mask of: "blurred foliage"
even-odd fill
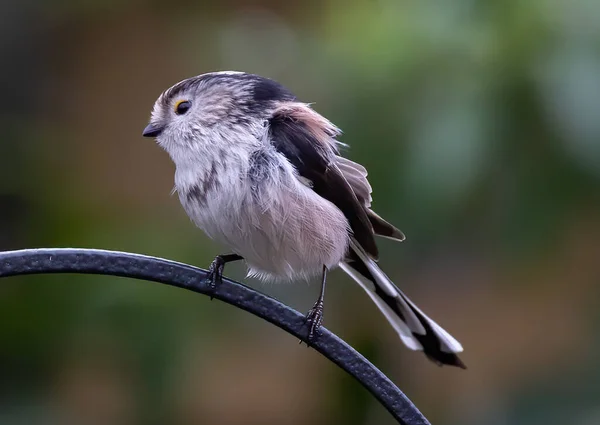
[[[408,352],[362,292],[337,272],[328,293],[325,324],[354,345],[391,376],[435,424],[597,424],[600,394],[598,315],[600,272],[600,3],[596,0],[419,1],[377,0],[285,2],[236,0],[168,3],[149,0],[26,1],[8,0],[0,4],[0,55],[2,62],[0,121],[4,136],[0,145],[0,249],[43,246],[80,246],[135,251],[205,266],[220,249],[193,228],[170,193],[173,168],[166,154],[140,137],[156,95],[178,80],[212,70],[238,69],[277,79],[342,128],[349,155],[369,168],[376,209],[408,234],[406,244],[382,241],[382,264],[421,307],[463,341],[468,372],[437,368],[417,353]],[[0,423],[22,424],[244,424],[307,423],[384,424],[392,421],[362,388],[310,350],[300,349],[292,338],[225,305],[158,285],[103,277],[39,276],[1,281],[0,300]],[[316,296],[316,285],[272,286],[251,284],[305,311]],[[244,270],[233,265],[227,272],[242,280]]]

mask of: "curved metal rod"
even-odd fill
[[[237,282],[225,278],[213,293],[203,281],[207,274],[205,270],[185,264],[159,258],[130,253],[92,249],[66,249],[31,249],[15,251],[0,252],[0,277],[50,273],[76,273],[110,275],[152,281],[186,289],[213,297],[258,316],[306,342],[307,329],[304,325],[304,315],[276,300]],[[337,336],[326,329],[321,327],[322,333],[313,339],[311,346],[358,380],[368,391],[372,393],[401,425],[429,425],[428,421],[396,385],[364,357]]]

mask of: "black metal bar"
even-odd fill
[[[208,271],[189,265],[154,257],[122,252],[88,249],[29,249],[17,251],[0,252],[0,277],[50,273],[76,273],[109,275],[153,281],[190,290],[199,293],[208,295],[249,312],[270,322],[305,342],[308,330],[304,322],[304,315],[274,299],[244,285],[225,278],[213,293],[203,281]],[[323,327],[322,333],[316,336],[311,343],[312,347],[354,377],[379,400],[382,405],[403,425],[429,425],[428,421],[396,385],[364,357],[337,336]]]

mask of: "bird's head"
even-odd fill
[[[159,145],[172,155],[175,161],[178,154],[185,155],[191,151],[202,151],[217,143],[228,141],[234,148],[237,141],[243,141],[245,137],[252,137],[264,124],[277,104],[296,100],[294,95],[280,84],[272,80],[252,74],[237,72],[214,72],[186,79],[169,88],[160,95],[154,105],[149,123],[143,132],[143,137],[154,137]]]

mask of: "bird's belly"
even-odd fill
[[[188,213],[196,223],[201,228],[212,238],[224,244],[244,258],[249,267],[249,274],[269,280],[286,280],[303,279],[320,274],[324,266],[330,269],[336,267],[346,254],[349,242],[349,225],[343,213],[334,205],[307,188],[288,190],[280,187],[276,196],[266,199],[252,195],[251,191],[245,192],[251,195],[242,197],[237,202],[227,201],[227,205],[209,201],[201,213],[195,212],[186,207]]]

